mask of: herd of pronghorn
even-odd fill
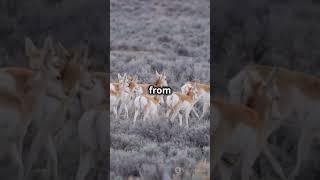
[[[150,95],[148,89],[150,86],[155,87],[166,87],[168,86],[165,73],[159,73],[156,71],[154,83],[150,84],[137,82],[137,76],[123,75],[118,74],[118,81],[110,84],[110,107],[115,117],[118,118],[118,116],[124,109],[126,118],[128,119],[130,109],[134,110],[133,122],[135,123],[140,113],[143,114],[143,120],[159,118],[162,114],[158,113],[162,105],[166,105],[166,110],[165,116],[173,122],[178,114],[181,127],[182,125],[182,116],[185,115],[186,126],[189,127],[188,119],[192,110],[199,119],[201,119],[208,112],[210,103],[210,86],[206,84],[203,84],[197,81],[187,82],[181,87],[181,92],[174,92],[169,95]],[[197,102],[201,103],[203,109],[200,118],[194,106]]]
[[[214,125],[214,142],[211,146],[214,152],[214,160],[211,165],[212,169],[218,166],[222,179],[231,179],[232,171],[221,160],[224,152],[240,153],[241,163],[241,179],[248,180],[253,172],[253,164],[261,152],[267,157],[275,171],[281,179],[287,179],[280,164],[269,150],[268,138],[281,126],[290,125],[300,130],[297,146],[297,157],[296,163],[288,178],[293,180],[299,173],[303,160],[305,160],[314,138],[319,137],[320,122],[318,118],[320,114],[320,82],[319,78],[306,74],[285,69],[259,65],[248,65],[229,81],[228,88],[228,98],[223,100],[216,99],[210,102],[210,86],[196,81],[187,82],[181,88],[181,92],[175,92],[165,97],[158,95],[148,95],[147,90],[150,85],[157,87],[167,86],[166,74],[156,72],[154,84],[137,83],[137,76],[119,75],[117,82],[111,83],[109,89],[109,77],[107,73],[91,71],[88,59],[88,50],[87,46],[67,50],[60,42],[54,42],[51,37],[46,37],[43,47],[39,48],[35,46],[31,39],[26,38],[25,45],[26,54],[29,60],[29,67],[6,67],[0,69],[0,153],[1,159],[8,155],[17,169],[19,179],[24,179],[30,176],[42,148],[46,150],[49,172],[53,179],[59,179],[57,148],[54,139],[55,133],[63,128],[76,128],[80,146],[79,155],[79,164],[75,179],[84,180],[92,167],[94,167],[98,155],[107,151],[106,108],[110,107],[112,113],[116,119],[124,111],[127,119],[131,108],[134,112],[133,123],[137,120],[139,113],[143,115],[143,120],[155,118],[160,115],[158,111],[165,100],[166,110],[165,116],[173,122],[177,115],[182,126],[183,114],[188,128],[188,119],[192,111],[201,120],[211,106],[213,114]],[[35,134],[26,153],[24,142],[31,125],[35,130]],[[200,118],[194,106],[199,101],[202,105],[202,113]],[[77,127],[65,127],[67,120],[75,120]],[[106,94],[110,91],[110,104],[108,104]],[[25,158],[21,157],[26,154]]]

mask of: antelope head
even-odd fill
[[[85,82],[87,83],[82,83],[86,86],[93,86],[93,81],[91,81],[89,69],[90,66],[88,58],[88,45],[84,45],[79,48],[70,50],[72,51],[72,52],[67,63],[64,68],[62,72],[63,85],[65,94],[69,95],[72,89],[77,86],[77,85],[81,80],[81,82]]]
[[[165,73],[164,72],[160,74],[159,75],[158,71],[156,71],[156,79],[155,86],[158,87],[164,86],[168,86],[168,85]]]
[[[47,73],[49,79],[58,80],[62,79],[61,78],[61,72],[64,67],[67,58],[69,54],[68,53],[62,46],[53,44],[52,36],[48,36],[45,40],[43,48],[38,48],[36,47],[31,39],[27,37],[25,40],[25,48],[26,54],[29,58],[29,67],[35,71],[37,71],[41,69]]]

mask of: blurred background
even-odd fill
[[[100,0],[31,0],[27,1],[19,0],[1,0],[0,5],[0,59],[0,66],[11,66],[16,65],[23,66],[27,66],[27,60],[25,56],[24,44],[24,40],[26,36],[30,37],[36,44],[42,44],[43,39],[50,33],[55,39],[60,41],[67,47],[74,47],[82,41],[88,41],[90,45],[90,56],[94,65],[95,63],[100,70],[102,68],[99,66],[104,64],[107,44],[106,39],[106,35],[109,31],[107,28],[107,22],[106,18],[108,14],[106,7],[106,1]]]
[[[261,64],[285,67],[292,70],[302,71],[314,75],[319,76],[320,58],[320,26],[319,22],[320,18],[320,1],[314,0],[307,0],[303,1],[295,0],[291,1],[287,0],[215,0],[213,4],[213,16],[211,20],[213,26],[214,42],[214,71],[215,81],[220,85],[217,87],[225,87],[227,80],[232,77],[245,65],[249,62],[253,62]]]
[[[28,60],[25,53],[25,38],[30,37],[37,47],[42,47],[44,39],[50,34],[55,41],[59,41],[67,48],[77,47],[81,42],[89,42],[89,58],[98,71],[109,69],[104,67],[107,59],[107,37],[109,30],[107,22],[108,12],[106,7],[106,1],[102,0],[30,0],[26,1],[22,0],[0,0],[0,67],[24,66],[28,67]],[[74,178],[79,162],[79,143],[77,136],[76,128],[72,128],[71,136],[64,142],[57,145],[60,178],[69,180]],[[0,164],[0,179],[10,180],[17,175],[16,170],[12,165],[8,163],[7,158],[2,158]],[[39,159],[32,175],[32,179],[46,179],[46,172],[38,169],[44,168],[47,154],[41,151]],[[29,147],[34,136],[32,124],[26,138],[25,147]],[[55,140],[61,142],[60,140],[63,139],[64,131],[60,132],[56,135]],[[63,125],[66,127],[78,127],[70,122]],[[96,171],[91,173],[90,178],[96,179]]]
[[[320,73],[320,1],[316,0],[307,0],[303,1],[295,0],[291,1],[287,0],[214,0],[213,5],[213,15],[210,20],[213,26],[212,32],[214,39],[212,72],[214,77],[215,90],[214,96],[225,94],[228,81],[233,77],[246,65],[250,62],[267,65],[281,67],[319,77]],[[278,130],[273,136],[273,138],[278,138],[278,145],[284,142],[290,142],[284,152],[288,156],[284,157],[274,152],[286,172],[290,172],[296,160],[295,156],[296,154],[299,131],[298,129],[287,128],[283,127]],[[319,179],[320,173],[320,144],[318,140],[314,140],[311,150],[306,160],[297,179]],[[270,171],[270,166],[266,165],[261,169],[256,169],[262,177]],[[272,176],[266,179],[278,179]],[[260,162],[265,160],[261,157]]]

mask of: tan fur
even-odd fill
[[[32,77],[33,73],[33,71],[29,69],[25,68],[15,67],[6,67],[8,68],[3,68],[0,70],[10,75],[15,79],[16,85],[16,89],[19,95],[19,96],[23,96],[28,90],[28,88],[27,84],[28,80]]]
[[[289,91],[288,90],[294,86],[298,88],[307,96],[311,98],[315,98],[319,99],[320,97],[320,79],[317,77],[305,74],[305,73],[293,71],[284,68],[280,68],[277,75],[276,82],[277,85],[281,93],[285,93]],[[255,69],[257,73],[258,72],[261,77],[263,77],[267,78],[272,71],[272,67],[263,65],[255,65]]]
[[[188,88],[188,92],[186,94],[178,92],[172,94],[178,96],[178,99],[174,102],[170,100],[167,99],[167,103],[169,103],[169,108],[166,114],[167,118],[172,113],[170,120],[173,121],[180,112],[180,110],[184,110],[185,112],[185,116],[187,128],[189,126],[188,119],[191,111],[194,105],[197,101],[198,99],[196,95],[197,91],[193,87],[189,87],[191,88]],[[182,125],[182,119],[180,115],[179,114],[180,126]],[[169,96],[167,97],[171,98],[171,96]]]
[[[152,84],[138,84],[139,87],[141,87],[143,92],[141,93],[143,94],[147,94],[148,90],[148,87]]]
[[[67,63],[65,67],[62,72],[63,85],[65,93],[68,94],[75,85],[80,79],[81,73],[81,65],[76,63]]]
[[[261,118],[260,120],[258,113],[247,107],[243,105],[237,104],[232,104],[226,103],[220,100],[214,100],[210,102],[213,109],[213,112],[216,113],[219,120],[214,134],[214,143],[212,146],[216,147],[214,151],[213,157],[215,158],[213,162],[213,169],[220,163],[221,157],[225,150],[225,144],[227,144],[229,140],[233,135],[236,129],[241,125],[252,128],[256,132],[257,136],[257,144],[262,144],[263,140],[263,132],[262,134],[263,122]],[[250,166],[245,168],[251,168]]]
[[[137,84],[135,80],[130,80],[129,85],[130,92],[131,91],[133,91],[137,86]]]
[[[210,85],[200,83],[196,83],[196,87],[197,87],[199,91],[201,90],[205,92],[210,93]]]
[[[280,165],[275,159],[272,154],[268,149],[266,145],[267,139],[277,126],[271,121],[280,117],[279,112],[277,108],[279,98],[281,93],[279,92],[281,83],[283,94],[286,94],[291,87],[285,87],[289,84],[285,84],[286,79],[289,75],[287,70],[270,68],[266,66],[259,66],[243,72],[246,73],[250,73],[251,82],[247,83],[245,80],[239,81],[238,88],[243,88],[240,86],[250,86],[250,94],[247,95],[244,105],[236,105],[238,107],[242,106],[241,110],[245,110],[245,106],[252,111],[254,111],[255,117],[243,119],[247,113],[236,113],[236,111],[232,110],[234,105],[229,104],[231,112],[227,112],[221,113],[221,117],[220,119],[225,121],[224,125],[225,124],[235,124],[233,123],[228,123],[228,118],[223,117],[228,115],[230,119],[241,120],[241,122],[247,124],[247,127],[251,127],[255,129],[257,134],[259,144],[262,145],[262,151],[267,157],[278,174],[281,179],[286,179],[286,178]],[[220,133],[216,133],[220,138],[223,142],[223,136],[228,136],[232,132],[233,128],[228,128],[222,124],[223,125],[218,125]],[[229,86],[230,90],[238,91],[235,87]],[[219,107],[218,103],[213,103],[214,108]],[[255,146],[255,141],[248,144]],[[254,155],[250,158],[256,158]],[[233,83],[236,81],[230,81]],[[248,68],[253,68],[249,66]],[[254,163],[253,161],[250,162]]]
[[[23,106],[21,106],[23,102],[19,97],[12,93],[4,89],[0,89],[0,100],[1,98],[0,104],[1,108],[11,108],[18,109],[19,112],[23,112]]]
[[[200,84],[199,85],[201,90],[205,91],[206,92],[210,93],[210,85]]]
[[[141,95],[143,96],[153,103],[154,104],[158,105],[159,103],[160,105],[160,100],[157,96],[153,96],[144,94],[145,95]]]
[[[16,109],[21,115],[21,117],[25,117],[20,119],[23,120],[29,120],[29,117],[33,111],[34,105],[34,94],[32,94],[32,84],[30,84],[27,82],[26,81],[23,85],[26,87],[28,87],[28,91],[24,91],[21,97],[21,94],[17,95],[4,89],[0,89],[0,100],[1,98],[0,104],[3,108],[7,108],[10,107]]]
[[[111,95],[115,96],[120,97],[121,94],[120,89],[120,84],[118,83],[113,83],[113,84],[115,88],[115,90],[110,90],[110,95]]]
[[[262,119],[265,119],[266,112],[266,108],[267,109],[271,106],[271,102],[269,98],[268,98],[264,95],[259,93],[258,87],[259,88],[261,88],[261,83],[257,83],[259,84],[255,84],[254,89],[256,89],[252,95],[248,97],[248,99],[246,103],[246,106],[253,109],[259,113],[259,117]]]
[[[241,124],[251,127],[255,129],[261,129],[263,126],[263,122],[258,113],[250,108],[246,107],[245,105],[233,104],[227,104],[224,102],[220,100],[215,100],[211,102],[212,105],[219,110],[222,119],[232,127],[232,129],[236,127]]]
[[[151,105],[150,102],[156,105],[159,105],[160,103],[160,99],[155,96],[151,96],[146,94],[142,94],[142,96],[148,99],[149,103],[148,104],[144,106],[144,114]]]
[[[303,93],[299,96],[310,99],[306,101],[313,102],[319,102],[320,98],[320,78],[300,72],[293,71],[283,68],[278,68],[274,80],[273,80],[281,94],[284,98],[280,98],[278,108],[279,112],[282,116],[280,123],[275,124],[268,134],[270,134],[275,131],[275,129],[279,127],[283,120],[288,114],[286,113],[292,113],[292,109],[287,109],[287,107],[295,106],[299,106],[300,104],[306,102],[298,102],[298,104],[287,104],[291,100],[286,98],[301,98],[287,95],[291,90],[296,89],[301,93]],[[302,121],[296,123],[303,123],[299,126],[301,127],[301,132],[298,143],[297,152],[297,161],[295,166],[293,170],[289,176],[289,179],[294,179],[298,174],[300,170],[303,159],[303,155],[310,147],[310,143],[308,139],[312,139],[314,136],[310,127],[310,121],[316,121],[315,115],[302,119],[301,115],[307,112],[302,108],[294,108],[299,118],[297,120]],[[274,67],[260,65],[253,66],[255,71],[258,75],[264,79],[268,78],[273,71]],[[253,103],[250,98],[247,101],[247,105],[260,111],[261,113],[266,111],[265,102]],[[253,92],[257,92],[257,84],[251,84]],[[315,114],[316,111],[311,110],[307,113]],[[318,128],[315,124],[313,128]]]
[[[191,94],[186,95],[188,94],[184,94],[182,93],[179,92],[175,93],[177,96],[179,96],[179,97],[181,101],[186,101],[190,103],[194,102],[193,101],[193,96],[195,95]]]
[[[119,97],[120,96],[120,92],[119,91],[115,91],[111,90],[110,93],[110,95]]]
[[[151,87],[151,85],[155,87],[161,87],[163,86],[162,81],[162,79],[161,78],[157,78],[155,82],[152,84],[145,83],[141,84],[137,84],[137,86],[141,87],[143,92],[141,93],[144,94],[148,94],[148,89],[150,85]]]

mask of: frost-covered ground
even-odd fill
[[[188,80],[197,79],[208,84],[210,71],[209,60],[210,55],[209,0],[174,0],[156,1],[134,0],[130,1],[120,0],[111,0],[110,24],[111,28],[111,79],[115,80],[117,73],[125,73],[138,76],[139,82],[146,82],[151,83],[154,79],[155,71],[166,72],[169,86],[177,90]],[[160,114],[159,118],[152,121],[144,122],[139,118],[133,127],[133,116],[131,111],[130,119],[117,119],[111,118],[111,179],[125,179],[130,176],[142,176],[146,179],[160,179],[163,174],[174,174],[174,168],[178,166],[188,171],[193,168],[203,160],[209,161],[209,133],[210,125],[208,116],[201,121],[192,116],[190,122],[190,128],[180,127],[177,121],[171,124]]]

